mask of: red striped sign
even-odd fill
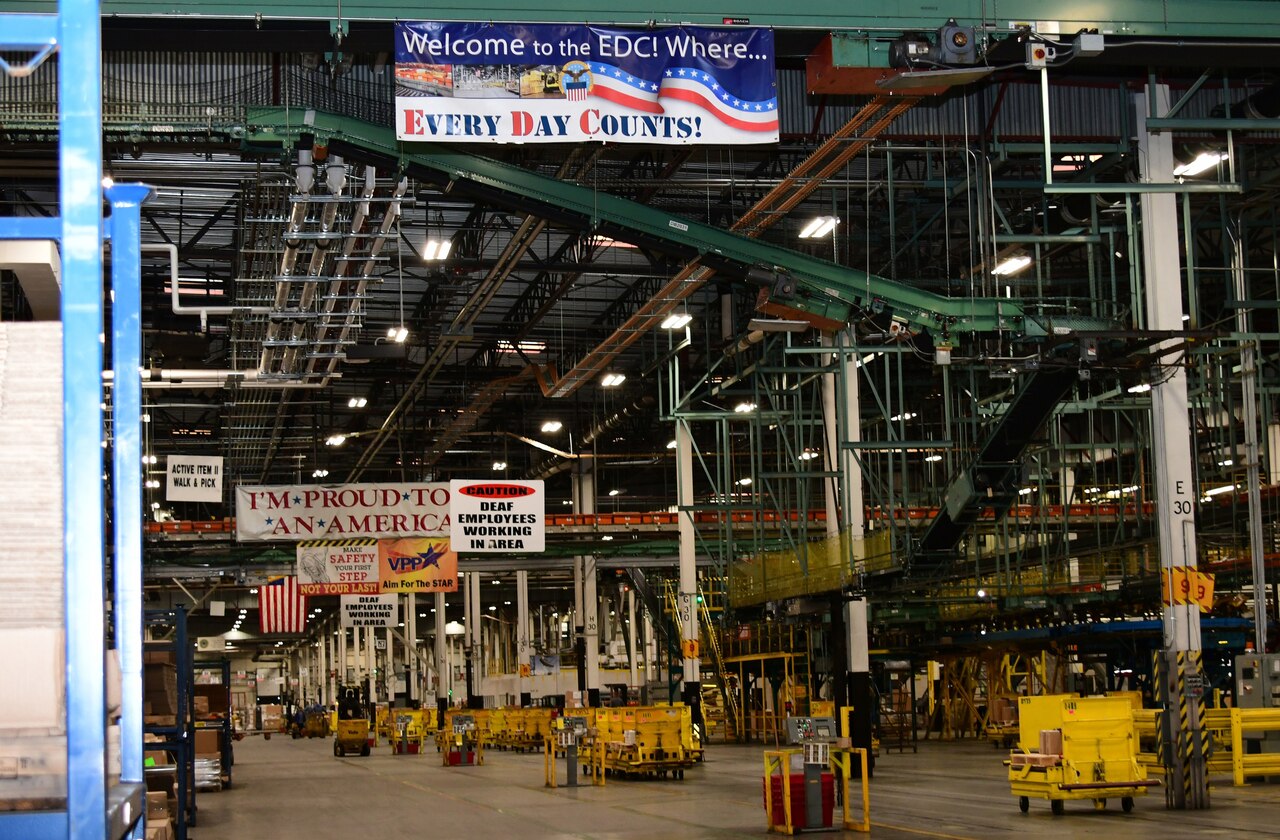
[[[306,598],[299,593],[297,579],[294,575],[273,579],[259,587],[260,632],[265,633],[302,633],[305,627],[306,615]]]

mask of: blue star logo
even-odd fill
[[[325,526],[325,520],[323,519],[319,519],[315,522],[318,526],[323,527]]]
[[[410,497],[410,493],[406,492],[402,493],[402,500],[407,501],[409,501]]]
[[[265,518],[265,524],[269,526],[273,524],[274,520],[270,517]]]
[[[295,505],[297,504],[301,504],[302,501],[300,496],[295,495],[292,500]]]

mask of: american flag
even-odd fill
[[[265,633],[302,633],[305,627],[306,613],[306,597],[299,594],[296,576],[277,577],[259,587],[259,600],[260,632]]]

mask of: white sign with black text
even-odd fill
[[[398,593],[390,593],[375,595],[341,595],[341,624],[342,628],[355,627],[395,627],[398,621],[397,608]]]
[[[168,455],[167,460],[167,478],[166,501],[222,502],[223,493],[223,456],[212,456]]]
[[[543,481],[493,481],[451,480],[450,488],[451,545],[458,554],[488,553],[543,552],[545,545],[545,494]]]

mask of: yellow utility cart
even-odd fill
[[[1130,701],[1126,698],[1100,697],[1083,698],[1073,695],[1047,695],[1019,698],[1019,743],[1007,762],[1011,793],[1018,798],[1020,810],[1027,813],[1032,798],[1049,800],[1054,815],[1064,813],[1066,800],[1093,800],[1096,809],[1105,808],[1108,798],[1119,798],[1124,812],[1132,811],[1135,799],[1160,782],[1146,778],[1146,772],[1137,760],[1137,744]]]

